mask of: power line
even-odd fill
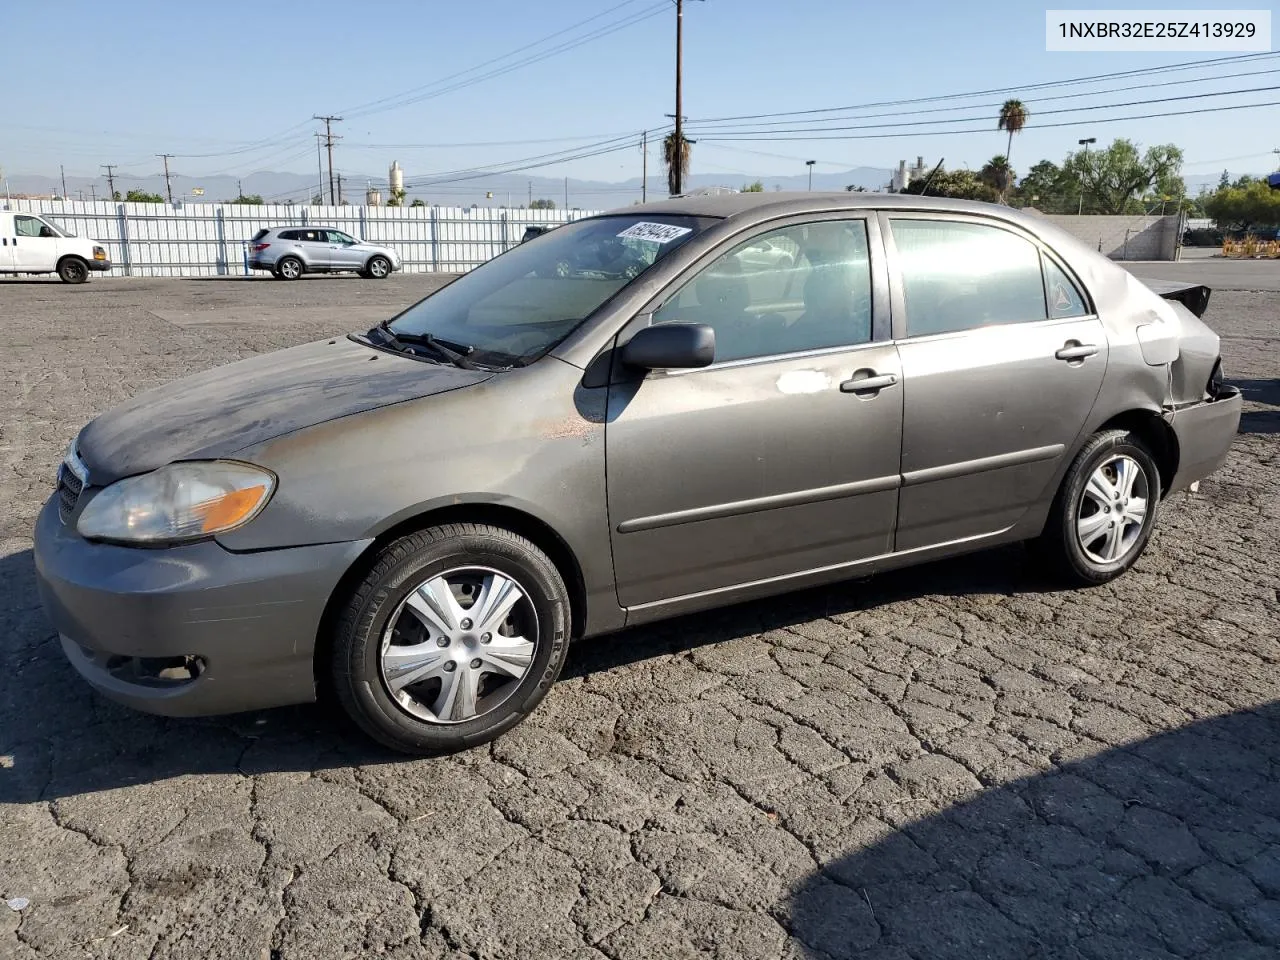
[[[355,115],[359,111],[426,90],[435,88],[439,85],[500,62],[526,50],[539,46],[548,41],[615,12],[639,0],[622,0],[624,1],[599,13],[499,56],[483,62],[467,69],[450,74],[424,85],[405,91],[347,108],[344,112]]]
[[[1243,77],[1272,75],[1280,72],[1280,67],[1266,70],[1241,72],[1207,77],[1199,77],[1148,84],[1137,84],[1100,90],[1053,95],[1027,101],[1032,104],[1055,101],[1095,97],[1107,94],[1190,84],[1206,83]],[[848,120],[875,119],[883,117],[900,117],[952,112],[960,110],[997,108],[1003,105],[1000,101],[977,104],[965,104],[883,113],[859,113],[813,118],[807,122],[827,124]],[[799,121],[793,119],[744,125],[756,129],[785,126]],[[712,133],[724,129],[719,127],[707,127],[704,132]]]
[[[353,119],[407,106],[462,89],[553,57],[636,24],[659,14],[666,8],[665,0],[637,13],[539,53],[468,79],[438,88],[439,81],[427,87],[433,88],[421,93],[408,91],[393,98],[383,98],[390,101],[366,108],[358,108],[347,112]]]
[[[1191,69],[1200,69],[1222,63],[1233,63],[1280,57],[1280,51],[1238,55],[1157,67],[1152,67],[1017,86],[995,88],[951,94],[792,111],[695,119],[690,123],[699,124],[812,115],[826,113],[937,102],[999,94],[1020,93],[1140,75],[1154,75]]]
[[[1035,116],[1048,116],[1097,110],[1139,106],[1225,96],[1233,96],[1258,92],[1272,92],[1280,89],[1280,85],[1190,94],[1180,96],[1063,108],[1040,111]],[[840,130],[886,129],[908,127],[926,127],[951,123],[964,123],[969,122],[990,123],[990,116],[983,115],[970,117],[912,121],[899,123],[865,124],[843,127],[796,127],[778,130],[779,133],[798,133]],[[770,132],[746,127],[739,130],[711,130],[712,135],[747,134],[758,134]]]
[[[1137,120],[1193,115],[1207,113],[1278,106],[1280,102],[1275,100],[1260,103],[1228,105],[1118,117],[1082,119],[1043,124],[1029,124],[1024,129],[1047,129]],[[785,136],[772,135],[765,137],[758,136],[702,137],[703,142],[748,140],[753,141],[766,140],[787,141],[887,139],[920,136],[919,130],[895,133]],[[964,129],[927,131],[929,136],[940,136],[990,133],[987,129],[972,128]]]

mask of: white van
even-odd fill
[[[23,273],[57,273],[61,280],[68,283],[84,283],[90,271],[107,271],[111,266],[105,247],[90,240],[79,238],[44,217],[30,214],[0,210],[0,274]]]

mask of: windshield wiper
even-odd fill
[[[475,363],[466,358],[468,354],[474,351],[474,347],[439,339],[429,333],[422,334],[396,333],[389,328],[389,321],[383,321],[377,327],[390,344],[398,346],[403,350],[406,345],[417,346],[424,346],[454,365],[464,369],[480,369]]]

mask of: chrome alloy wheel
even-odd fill
[[[1147,475],[1137,461],[1127,455],[1120,455],[1104,460],[1091,474],[1082,492],[1078,506],[1076,528],[1079,546],[1089,560],[1099,564],[1112,564],[1124,558],[1140,540],[1148,511],[1150,491]]]
[[[451,724],[470,720],[494,710],[514,693],[533,661],[538,641],[538,619],[527,590],[512,578],[488,567],[469,566],[453,568],[422,583],[405,598],[392,616],[380,644],[380,674],[386,690],[402,709],[419,719],[434,724]]]

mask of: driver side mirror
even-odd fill
[[[709,325],[697,323],[662,323],[639,330],[622,349],[622,361],[629,366],[652,370],[701,368],[713,363],[715,354],[715,332]]]

